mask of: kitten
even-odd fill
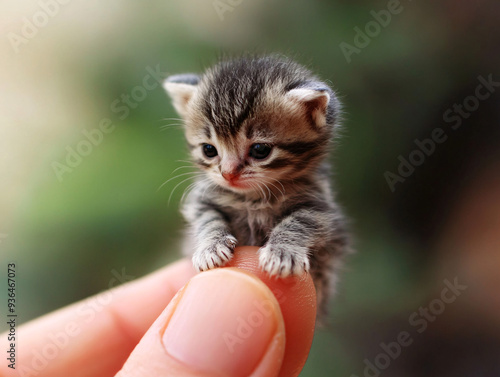
[[[170,76],[164,83],[164,87],[172,99],[175,109],[184,120],[186,137],[194,162],[205,173],[188,195],[182,211],[191,228],[191,238],[196,242],[190,250],[195,268],[202,271],[223,265],[231,259],[236,245],[259,245],[259,261],[262,269],[272,275],[284,277],[310,271],[316,287],[320,309],[325,311],[329,292],[330,281],[335,275],[334,268],[348,247],[348,238],[343,217],[332,196],[327,158],[337,126],[340,108],[339,102],[333,91],[305,68],[286,58],[275,56],[260,57],[243,57],[232,60],[223,60],[202,75],[187,74]]]

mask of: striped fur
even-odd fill
[[[191,228],[190,239],[196,243],[189,247],[195,267],[200,271],[224,265],[230,258],[236,244],[260,246],[259,259],[261,267],[270,274],[283,277],[310,271],[314,279],[321,305],[324,310],[334,268],[347,249],[348,241],[344,218],[334,201],[330,186],[329,168],[327,158],[336,130],[340,110],[338,101],[333,91],[305,68],[286,58],[269,56],[265,57],[244,57],[220,62],[201,76],[191,74],[174,76],[167,79],[163,85],[172,98],[175,108],[184,119],[186,136],[193,160],[205,174],[189,193],[182,211]],[[218,151],[216,156],[208,157],[203,150],[208,143]],[[253,155],[253,148],[271,150],[268,156]]]

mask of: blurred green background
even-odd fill
[[[435,321],[436,329],[417,336],[419,340],[382,373],[388,375],[459,376],[461,350],[468,342],[449,330],[481,322],[492,326],[471,335],[478,343],[492,342],[483,355],[478,345],[470,363],[471,376],[500,376],[496,358],[487,359],[488,352],[498,355],[499,299],[480,292],[499,292],[497,279],[474,285],[484,265],[500,267],[497,244],[476,260],[464,256],[476,255],[473,241],[463,253],[449,245],[464,244],[456,241],[469,233],[453,231],[453,222],[472,187],[492,187],[478,178],[498,176],[499,94],[494,91],[456,131],[443,118],[444,112],[474,93],[480,76],[500,79],[499,3],[494,1],[402,1],[386,26],[380,26],[368,43],[347,59],[340,46],[343,42],[355,47],[355,35],[375,20],[373,13],[388,9],[388,2],[300,0],[294,2],[251,0],[237,2],[205,0],[153,1],[72,1],[61,6],[27,39],[16,39],[12,33],[22,37],[26,19],[30,20],[41,8],[38,2],[24,1],[1,3],[0,90],[0,251],[2,266],[11,260],[18,264],[18,304],[23,322],[105,289],[114,272],[125,268],[127,274],[138,278],[180,257],[183,224],[177,206],[188,183],[175,178],[158,189],[187,158],[181,127],[175,125],[177,116],[160,85],[143,92],[139,88],[149,70],[159,66],[163,75],[202,71],[222,53],[255,52],[281,52],[305,64],[336,88],[345,108],[343,135],[333,157],[338,198],[351,220],[357,253],[347,259],[337,296],[332,305],[331,326],[318,331],[303,376],[362,376],[368,360],[380,353],[379,343],[393,341],[401,330],[411,329],[407,316],[439,295],[445,278],[451,280],[458,275],[476,287]],[[445,128],[449,138],[392,192],[383,174],[397,172],[400,155],[406,158],[416,148],[413,139],[429,138],[435,127]],[[65,164],[69,148],[74,148],[107,117],[115,127],[71,169],[57,176],[53,162]],[[112,103],[134,93],[144,93],[144,98],[118,113]],[[462,317],[484,303],[493,315]],[[492,195],[485,207],[498,209],[499,197]],[[215,5],[225,3],[227,9],[218,15]],[[430,352],[428,344],[437,347],[436,354]],[[473,368],[480,359],[483,370]]]

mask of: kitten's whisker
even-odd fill
[[[161,128],[173,126],[184,126],[184,124],[180,123],[172,123],[168,124],[165,124],[159,127]]]
[[[249,183],[253,189],[257,192],[257,190],[259,187],[258,183],[256,182],[251,182]],[[260,199],[261,196],[260,193],[257,193]]]
[[[266,197],[266,201],[270,201],[272,196],[274,196],[278,201],[278,198],[274,192],[268,187],[267,183],[269,183],[273,185],[277,190],[281,192],[278,188],[271,183],[269,182],[266,183],[265,178],[267,177],[259,177],[257,178],[259,182],[260,183],[261,183],[265,186],[269,193],[269,198]]]
[[[193,164],[193,162],[188,160],[176,160],[176,162],[182,162],[190,164]]]
[[[263,183],[268,190],[270,194],[269,196],[269,200],[267,201],[270,201],[272,196],[274,196],[276,199],[277,201],[278,199],[275,193],[271,190],[270,190],[265,181]]]
[[[273,183],[268,181],[265,182],[269,184],[272,186],[280,193],[283,198],[284,200],[285,198],[285,192],[283,191],[281,191],[281,189]],[[266,177],[263,179],[269,178],[271,177]],[[283,186],[279,181],[277,182],[281,184],[281,186]],[[276,199],[278,199],[278,198],[275,194]],[[276,182],[277,180],[273,178]]]
[[[267,182],[271,185],[278,191],[282,194],[283,198],[285,198],[285,193],[280,190],[276,185],[271,182]],[[278,198],[275,194],[275,196],[278,201]]]
[[[214,187],[218,187],[208,178],[207,178],[209,183],[208,185],[203,192],[201,198],[203,199],[209,188],[213,189]]]
[[[283,190],[283,194],[284,196],[286,192],[285,185],[284,187],[282,182],[281,184],[281,181],[278,179],[272,177],[268,177],[271,178],[273,180],[274,180],[279,183],[281,187]]]
[[[208,181],[209,179],[210,178],[205,178],[200,181],[196,181],[192,183],[185,189],[180,201],[181,205],[182,204],[184,200],[191,191],[195,189],[197,185],[200,185]]]
[[[159,120],[166,121],[173,120],[178,121],[182,121],[180,122],[184,121],[183,119],[179,118],[162,118]]]
[[[177,171],[181,169],[187,168],[196,169],[196,167],[194,166],[180,166],[173,170],[171,174],[173,174]]]
[[[177,187],[184,183],[185,182],[190,180],[196,178],[196,176],[192,176],[183,180],[176,185],[171,192],[169,196],[169,198],[167,204],[169,207],[171,199]]]
[[[255,192],[256,190],[257,192],[257,188],[259,188],[258,184],[255,182],[256,183],[249,182],[249,184]],[[260,194],[257,195],[260,197]]]
[[[265,182],[262,182],[262,183],[267,190],[268,190],[269,196],[267,200],[269,202],[271,199],[272,192],[271,191]]]
[[[168,130],[166,129],[172,128],[183,129],[183,125],[181,124],[170,124],[166,125],[160,126],[161,131]]]
[[[267,201],[267,196],[263,189],[262,188],[259,181],[255,181],[256,184],[257,182],[257,186],[261,191],[263,195],[262,197]]]
[[[168,131],[172,129],[172,127],[162,127],[160,130],[160,132]]]
[[[278,179],[271,177],[267,177],[265,178],[271,179],[277,182],[278,183],[279,183],[283,190],[283,195],[284,197],[284,193],[286,192],[286,190],[284,186]]]
[[[162,184],[160,186],[157,190],[157,192],[165,185],[172,180],[189,174],[193,175],[196,174],[202,174],[204,173],[196,172],[186,172],[188,173],[183,173],[171,178],[167,180]]]
[[[204,198],[206,193],[209,187],[210,188],[212,184],[213,183],[209,181],[208,184],[203,191],[201,196],[202,200]]]
[[[183,204],[186,197],[196,186],[196,185],[200,183],[201,182],[195,181],[187,186],[184,191],[180,201],[180,204]]]

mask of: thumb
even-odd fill
[[[277,376],[280,370],[285,350],[285,328],[281,309],[274,295],[266,285],[254,275],[237,268],[224,268],[209,271],[199,274],[190,280],[177,294],[141,340],[117,376],[122,377],[150,376],[155,377],[170,375],[181,376],[241,376],[264,377]]]

